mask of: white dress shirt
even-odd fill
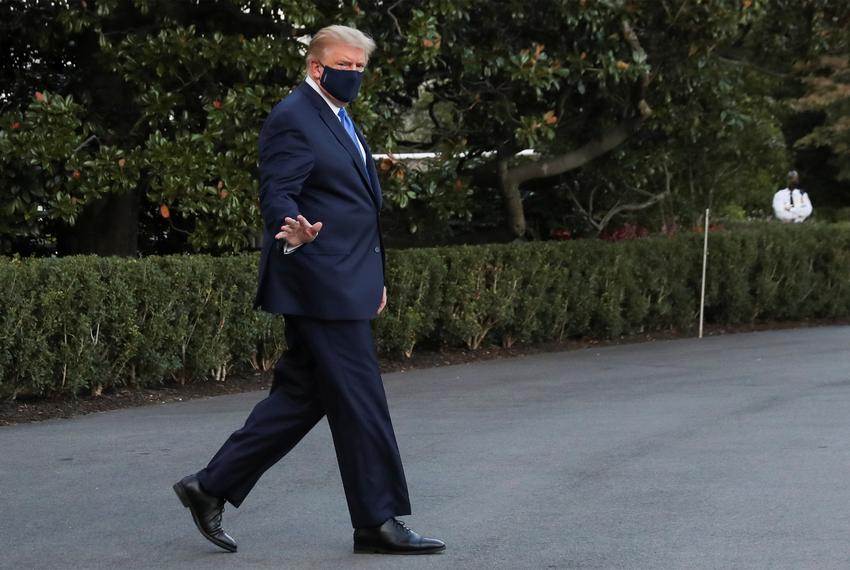
[[[811,215],[813,208],[808,195],[804,190],[784,188],[776,192],[773,199],[773,207],[775,215],[779,220],[788,223],[801,223]]]
[[[320,88],[313,78],[308,75],[304,81],[317,92],[328,105],[336,118],[341,121],[339,114],[341,108],[333,103],[330,99]],[[296,246],[291,246],[287,243],[284,244],[284,254],[288,254],[304,244],[300,244]],[[359,151],[364,162],[366,165],[366,157],[365,150],[358,138],[357,143]]]

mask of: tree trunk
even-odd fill
[[[519,188],[519,184],[514,178],[509,175],[510,171],[508,167],[508,158],[505,157],[499,160],[499,170],[500,186],[506,210],[509,226],[513,234],[517,237],[523,237],[527,229],[521,195]]]
[[[136,256],[138,251],[140,201],[140,192],[135,190],[121,194],[108,194],[86,206],[81,212],[73,226],[65,226],[58,232],[57,239],[59,255],[92,254],[107,256]]]

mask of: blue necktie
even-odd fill
[[[338,115],[344,128],[350,137],[358,154],[363,161],[365,167],[365,160],[360,150],[359,142],[356,133],[353,122],[346,112],[344,108],[340,108]]]

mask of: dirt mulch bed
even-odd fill
[[[229,377],[226,382],[214,382],[181,385],[167,384],[161,387],[132,390],[126,389],[103,393],[99,397],[19,399],[12,401],[0,401],[0,426],[39,421],[131,407],[180,401],[198,398],[269,389],[272,380],[271,373],[250,372]],[[382,372],[386,373],[543,353],[575,350],[598,346],[613,345],[692,337],[696,335],[670,331],[621,337],[607,341],[579,340],[556,341],[527,345],[516,345],[510,348],[490,347],[473,351],[465,349],[432,349],[418,348],[412,357],[404,360],[382,359],[381,364]],[[719,326],[706,327],[706,336],[777,329],[802,328],[832,325],[848,325],[850,321],[813,321],[769,322],[737,327]]]

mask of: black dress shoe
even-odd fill
[[[384,522],[381,526],[377,527],[354,529],[354,553],[407,554],[431,554],[445,551],[446,545],[441,541],[436,539],[423,537],[410,529],[402,522],[393,517]]]
[[[216,545],[230,552],[237,552],[237,543],[221,527],[221,521],[224,508],[224,500],[211,496],[204,491],[195,475],[189,475],[172,486],[184,507],[189,509],[196,526],[203,536]]]

